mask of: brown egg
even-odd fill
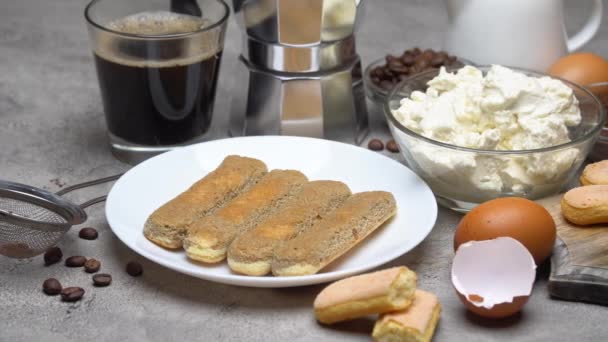
[[[478,206],[463,217],[457,228],[454,238],[454,245],[455,251],[461,244],[471,241],[477,241],[493,239],[499,237],[510,237],[517,240],[527,248],[534,258],[535,262],[539,265],[550,256],[556,239],[556,225],[548,211],[542,206],[532,201],[523,198],[513,197],[508,197],[488,201]]]
[[[608,82],[608,61],[601,56],[591,53],[582,52],[567,55],[561,58],[549,68],[548,73],[549,75],[559,77],[580,85],[586,85],[603,82]]]

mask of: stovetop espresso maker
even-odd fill
[[[318,137],[359,144],[368,132],[368,119],[362,80],[361,62],[355,47],[356,26],[363,14],[364,0],[233,0],[233,7],[240,26],[244,32],[242,53],[239,58],[239,68],[232,100],[230,132],[233,136],[250,135],[293,135]]]

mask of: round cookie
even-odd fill
[[[608,185],[591,185],[575,188],[569,191],[564,195],[561,201],[561,207],[563,216],[569,221],[575,224],[582,225],[588,225],[602,223],[608,223]]]
[[[604,160],[599,162],[587,165],[584,170],[580,178],[581,184],[585,186],[590,185],[608,185],[608,160]]]

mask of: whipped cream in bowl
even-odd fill
[[[606,114],[595,97],[585,89],[569,82],[530,71],[494,65],[482,67],[465,66],[459,69],[447,70],[443,68],[414,76],[399,84],[389,96],[384,110],[393,136],[399,144],[408,166],[426,181],[434,192],[440,204],[458,211],[466,212],[480,203],[497,197],[514,196],[536,199],[556,194],[572,180],[588,154],[604,123]]]

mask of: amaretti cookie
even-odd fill
[[[397,209],[395,199],[391,193],[380,191],[370,191],[356,194],[350,197],[339,207],[317,223],[291,240],[287,241],[276,249],[271,268],[274,275],[283,276],[293,276],[314,274],[345,253],[365,238],[395,214]]]
[[[190,224],[215,211],[258,182],[267,172],[267,167],[262,161],[251,158],[236,156],[227,156],[218,168],[208,174],[203,178],[195,183],[188,189],[153,212],[147,220],[144,226],[144,236],[152,242],[160,246],[171,249],[177,249],[182,247],[182,241]]]
[[[273,170],[264,176],[258,183],[213,214],[195,222],[189,227],[187,236],[184,240],[184,247],[188,257],[194,260],[209,263],[221,262],[226,258],[227,248],[236,236],[250,229],[279,209],[301,190],[307,179],[301,172],[293,170]]]
[[[608,160],[604,160],[599,162],[588,164],[584,169],[579,179],[582,185],[608,185]]]
[[[375,342],[394,342],[398,341],[419,342],[430,342],[441,314],[441,306],[437,298],[434,294],[420,290],[416,290],[415,296],[411,305],[407,308],[403,310],[387,313],[380,316],[374,327],[372,335]]]
[[[608,185],[591,185],[575,188],[569,191],[564,195],[561,201],[561,207],[563,216],[569,221],[575,224],[582,225],[588,225],[602,223],[608,223]]]
[[[417,277],[415,273],[407,268],[402,266],[343,279],[330,285],[320,292],[314,302],[315,315],[320,322],[329,324],[374,314],[378,314],[407,308],[411,303],[416,291]]]
[[[228,250],[227,259],[230,267],[234,272],[255,276],[262,276],[270,273],[271,263],[275,249],[279,244],[296,236],[299,232],[304,231],[334,209],[352,194],[350,190],[343,182],[321,180],[310,182],[304,185],[302,191],[296,196],[279,212],[266,219],[251,230],[240,235],[232,242]]]

